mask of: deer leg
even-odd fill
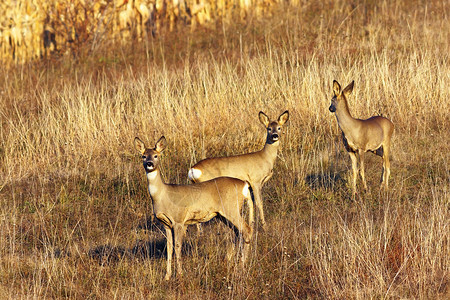
[[[252,233],[255,221],[254,218],[254,206],[251,197],[249,197],[246,199],[249,211],[249,223],[251,232],[250,234],[252,237]],[[249,255],[250,249],[250,243],[245,243],[244,246],[242,259],[242,263],[245,263]]]
[[[203,230],[202,229],[202,224],[201,223],[197,223],[196,226],[198,235],[201,235]]]
[[[231,261],[232,259],[235,255],[235,243],[230,243],[232,244],[228,246],[226,256],[227,261]]]
[[[353,177],[352,186],[353,190],[352,192],[353,194],[353,198],[355,198],[356,192],[356,185],[358,169],[357,164],[357,160],[356,153],[352,152],[348,152],[350,156],[352,164]]]
[[[171,268],[173,252],[173,239],[172,230],[170,227],[166,226],[163,227],[165,227],[167,243],[167,271],[165,276],[165,280],[169,280],[171,276],[172,272]]]
[[[175,253],[177,265],[177,273],[178,275],[182,275],[182,263],[181,252],[183,239],[186,231],[186,227],[185,226],[180,224],[176,224],[174,227],[174,233]]]
[[[264,232],[266,229],[266,222],[264,216],[263,206],[261,192],[261,187],[260,185],[256,185],[253,187],[253,193],[256,207],[257,207],[261,221]]]
[[[390,166],[389,155],[390,147],[389,143],[387,143],[384,148],[383,157],[383,162],[382,181],[382,185],[383,187],[383,184],[386,189],[388,188],[388,184],[390,173]]]
[[[245,243],[250,243],[252,237],[253,231],[253,230],[245,221],[240,215],[238,211],[237,213],[239,215],[235,217],[227,215],[228,216],[223,216],[234,226],[235,226],[239,233],[243,238]]]
[[[239,236],[243,238],[244,241],[243,254],[241,258],[242,263],[244,263],[245,262],[248,255],[250,243],[252,238],[253,233],[253,229],[247,224],[240,214],[239,207],[237,207],[236,211],[224,216],[237,230],[239,234]]]
[[[249,212],[248,211],[249,217],[248,215],[249,221],[247,225],[240,212],[241,210],[238,205],[236,208],[231,211],[226,211],[223,217],[225,217],[237,230],[238,235],[237,238],[242,237],[244,241],[243,251],[241,259],[242,263],[246,262],[250,248],[250,241],[252,237],[253,233],[254,219],[254,207],[253,202],[251,196],[244,198],[247,203]],[[230,261],[235,254],[235,242],[227,249],[227,260]],[[239,244],[239,238],[235,241]]]
[[[249,224],[253,229],[255,221],[254,216],[254,206],[251,197],[247,197],[246,200],[248,206],[249,212]]]
[[[360,161],[360,174],[362,179],[363,185],[365,190],[367,190],[367,186],[365,178],[364,157],[365,153],[364,151],[360,149],[358,152],[359,153]]]
[[[244,266],[244,264],[247,260],[249,255],[250,249],[250,243],[244,243],[243,248],[243,252],[241,258],[241,262]]]

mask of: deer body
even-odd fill
[[[251,182],[257,182],[264,183],[272,176],[273,168],[277,155],[279,140],[275,144],[266,144],[262,150],[252,153],[232,156],[228,157],[210,158],[201,161],[191,168],[189,175],[190,179],[196,182],[200,182],[218,177],[217,175],[237,178]]]
[[[282,127],[289,118],[289,112],[287,111],[280,115],[277,121],[272,121],[262,112],[259,113],[259,119],[267,129],[267,134],[266,143],[263,149],[259,151],[251,153],[227,157],[209,158],[201,161],[194,165],[189,171],[188,176],[191,181],[196,182],[201,182],[223,176],[237,178],[249,182],[253,192],[255,203],[258,209],[259,214],[263,227],[265,227],[265,222],[261,192],[262,186],[272,177],[273,169],[277,155],[280,143],[279,138]]]
[[[210,220],[217,215],[238,217],[231,215],[236,212],[236,207],[242,208],[244,197],[249,196],[248,184],[234,178],[230,178],[222,177],[215,179],[211,182],[205,182],[192,185],[173,185],[164,183],[158,170],[147,174],[149,189],[153,202],[153,207],[156,217],[164,224],[171,227],[175,224],[179,223],[189,225],[206,222]],[[222,201],[233,197],[236,201]]]
[[[350,156],[352,162],[353,178],[353,196],[356,192],[356,183],[358,170],[357,163],[357,155],[359,156],[360,162],[360,173],[363,183],[365,189],[367,189],[364,172],[364,154],[368,151],[372,152],[382,157],[383,159],[382,185],[387,189],[390,172],[390,164],[389,160],[390,144],[394,128],[393,124],[389,119],[379,116],[374,116],[368,119],[364,120],[353,118],[350,113],[348,107],[347,98],[353,90],[354,82],[350,83],[343,91],[337,81],[333,81],[333,94],[332,102],[329,108],[330,111],[335,113],[338,124],[342,132],[344,145]]]
[[[165,184],[158,169],[159,163],[158,154],[165,149],[165,140],[163,136],[157,143],[155,149],[148,149],[141,140],[135,138],[136,148],[142,153],[144,166],[148,182],[148,188],[152,199],[153,211],[157,219],[162,222],[165,228],[167,241],[167,271],[165,279],[170,279],[172,273],[171,269],[173,250],[175,244],[175,253],[177,260],[177,272],[182,275],[181,262],[181,248],[187,225],[191,225],[206,222],[218,215],[222,216],[236,228],[245,242],[242,260],[244,263],[248,252],[253,230],[251,226],[254,222],[253,207],[248,183],[238,179],[223,177],[196,184],[186,185]],[[245,201],[249,207],[249,221],[250,225],[246,223],[240,212]]]

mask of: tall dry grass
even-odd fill
[[[76,61],[64,59],[54,64],[44,62],[1,72],[0,183],[0,297],[5,298],[260,298],[447,298],[449,282],[449,141],[448,134],[450,93],[448,3],[439,1],[427,3],[355,1],[352,6],[344,1],[314,2],[304,1],[299,8],[285,7],[268,20],[223,26],[194,35],[174,33],[151,41],[148,47],[110,49]],[[232,237],[227,227],[216,222],[207,225],[203,234],[189,232],[183,249],[185,276],[165,284],[165,241],[160,227],[148,221],[151,205],[138,156],[133,149],[132,139],[137,135],[152,143],[164,133],[169,143],[162,164],[164,176],[168,182],[185,183],[188,167],[204,157],[235,154],[261,149],[266,133],[256,117],[261,109],[273,118],[287,108],[291,115],[272,178],[263,189],[269,231],[257,231],[248,267],[242,272],[237,261],[226,261],[226,249]],[[348,180],[350,162],[343,147],[335,118],[328,110],[333,78],[345,83],[355,80],[355,89],[349,100],[352,114],[360,118],[382,113],[396,124],[393,141],[391,185],[389,193],[381,193],[378,187],[381,171],[381,160],[368,154],[366,167],[369,191],[359,193],[355,202],[351,201]]]

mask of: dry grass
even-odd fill
[[[450,88],[448,2],[432,1],[426,4],[398,1],[355,1],[353,6],[341,1],[322,2],[304,1],[297,9],[285,8],[269,20],[221,26],[193,35],[183,32],[152,39],[144,47],[102,49],[88,57],[74,61],[69,59],[26,65],[0,73],[0,298],[258,298],[447,298],[449,293],[449,138],[448,133]],[[195,230],[189,231],[184,248],[184,276],[165,283],[165,240],[158,224],[149,223],[150,202],[139,157],[133,150],[133,137],[139,135],[152,144],[163,133],[170,144],[163,157],[162,170],[167,182],[186,183],[188,167],[204,157],[247,152],[261,148],[266,136],[257,116],[259,109],[274,117],[288,108],[291,116],[272,178],[263,189],[269,231],[257,231],[247,270],[241,271],[237,261],[226,262],[226,249],[232,234],[222,223],[211,222],[199,238]],[[348,181],[350,162],[342,144],[335,116],[328,111],[333,78],[345,84],[354,79],[356,84],[349,102],[353,115],[362,118],[381,113],[396,124],[393,141],[390,190],[387,194],[378,191],[382,160],[368,154],[366,167],[369,190],[351,201]]]

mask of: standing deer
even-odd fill
[[[279,140],[283,125],[288,121],[290,112],[286,111],[280,115],[277,121],[270,121],[269,117],[261,111],[259,114],[259,120],[267,129],[267,136],[265,145],[263,149],[257,152],[227,157],[209,158],[201,161],[196,164],[189,170],[188,177],[193,182],[201,182],[222,176],[226,176],[240,179],[250,183],[263,228],[266,229],[266,222],[264,216],[261,192],[262,186],[272,177],[274,164],[277,156],[278,149],[280,144]]]
[[[253,206],[248,183],[238,179],[223,177],[201,183],[186,185],[165,184],[159,170],[159,155],[166,147],[166,140],[163,135],[157,142],[153,149],[147,148],[137,136],[134,141],[136,149],[142,154],[143,164],[148,182],[148,187],[152,200],[154,214],[159,221],[163,223],[166,232],[167,246],[167,271],[164,280],[169,280],[172,273],[171,268],[173,252],[173,247],[175,243],[175,253],[177,261],[177,274],[182,275],[181,260],[181,248],[187,225],[207,222],[217,215],[222,216],[232,224],[243,238],[244,242],[244,247],[241,259],[243,264],[247,257],[253,230],[245,221],[240,213],[245,199],[249,210],[249,222],[251,226],[254,221]]]
[[[333,82],[333,95],[329,109],[330,111],[335,113],[339,127],[342,131],[343,141],[344,145],[350,156],[352,162],[353,178],[353,197],[355,197],[356,191],[356,184],[358,168],[357,165],[357,154],[360,159],[360,173],[365,191],[367,188],[364,172],[364,156],[365,152],[370,151],[383,158],[382,184],[387,190],[390,171],[389,155],[391,138],[394,130],[394,124],[387,118],[380,116],[374,116],[366,120],[355,119],[351,115],[348,107],[347,98],[352,92],[354,85],[354,80],[342,90],[340,85],[335,79]]]

